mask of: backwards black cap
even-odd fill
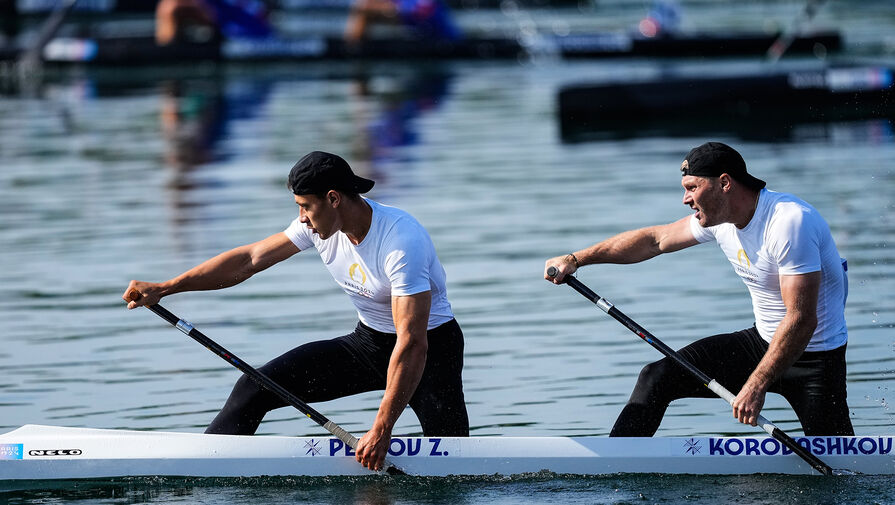
[[[346,161],[337,155],[320,151],[313,151],[300,159],[292,168],[289,175],[288,186],[296,195],[323,194],[330,190],[339,190],[354,193],[367,193],[374,185],[374,181],[355,175]]]
[[[741,155],[734,148],[719,142],[708,142],[692,149],[688,154],[681,166],[682,176],[689,175],[707,177],[717,177],[724,173],[729,174],[732,178],[754,190],[760,190],[766,186],[766,182],[747,173],[746,165]]]

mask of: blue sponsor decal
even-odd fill
[[[797,443],[815,455],[869,455],[873,454],[884,455],[892,453],[894,439],[890,437],[815,437],[811,439],[804,437],[795,438]],[[785,455],[791,454],[792,450],[773,438],[761,439],[748,438],[744,439],[732,438],[709,438],[709,455],[728,456],[762,456]]]
[[[419,455],[430,456],[449,456],[448,451],[441,450],[440,446],[442,439],[438,438],[420,439],[422,438],[392,438],[390,444],[388,454],[392,456],[415,456]],[[329,456],[354,456],[355,452],[352,448],[340,440],[334,438],[330,439],[329,450]]]
[[[23,459],[23,444],[0,444],[0,460],[16,460]]]

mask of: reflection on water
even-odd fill
[[[398,77],[387,83],[378,82],[367,74],[355,77],[354,94],[353,98],[360,109],[357,118],[358,140],[364,144],[356,146],[351,152],[354,157],[363,160],[369,160],[370,166],[379,166],[401,157],[402,147],[416,146],[423,143],[415,123],[425,115],[437,110],[439,106],[449,100],[451,73],[449,69],[435,68]],[[377,107],[375,112],[364,110],[365,106],[372,103]],[[372,176],[388,177],[387,172],[379,173],[373,171]]]

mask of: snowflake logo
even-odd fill
[[[307,455],[315,456],[321,454],[321,450],[319,446],[320,441],[315,441],[313,438],[305,442],[305,448],[307,449],[306,454]]]
[[[684,443],[685,445],[685,452],[689,454],[694,455],[700,452],[702,448],[699,440],[694,438],[686,439]]]

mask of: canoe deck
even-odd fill
[[[36,480],[151,476],[219,477],[284,476],[342,476],[371,474],[355,462],[352,451],[336,438],[320,437],[244,436],[115,430],[27,425],[0,436],[0,480]],[[440,476],[457,475],[512,475],[545,471],[558,474],[593,475],[620,473],[736,474],[774,473],[785,474],[817,474],[811,467],[772,438],[759,437],[623,438],[587,437],[476,437],[465,438],[397,437],[392,440],[389,460],[410,475]],[[833,468],[866,474],[895,474],[894,437],[809,437],[796,439]]]

